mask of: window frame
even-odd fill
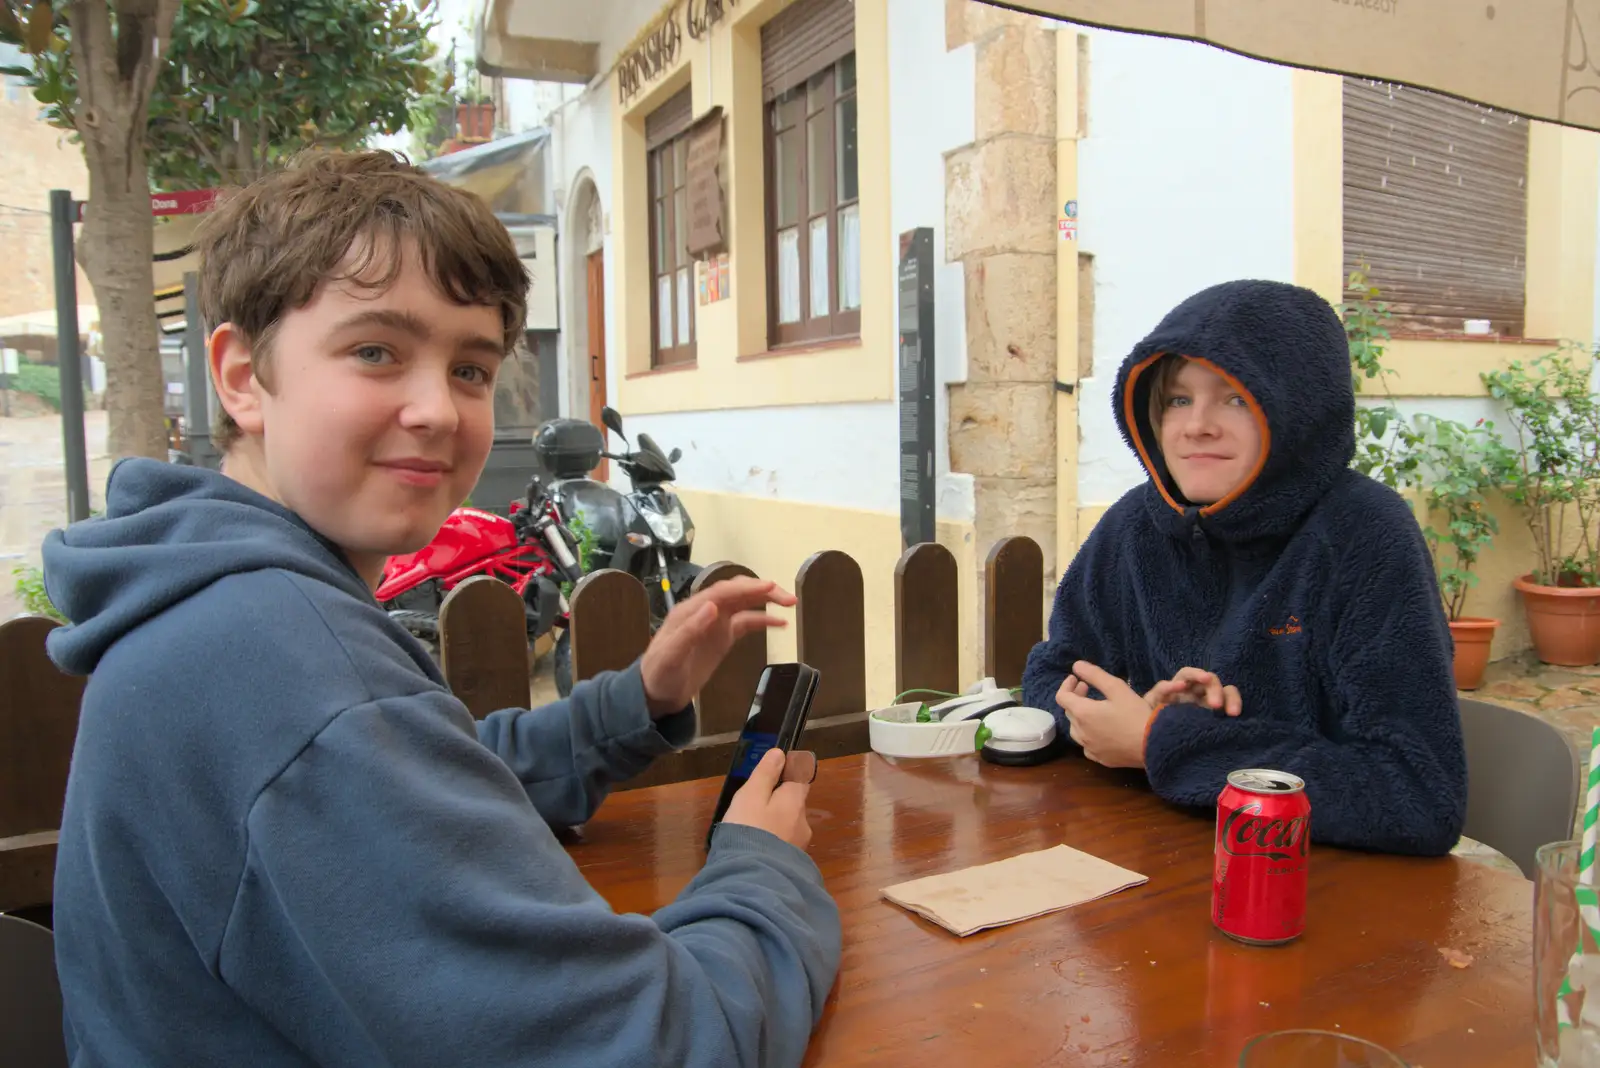
[[[840,88],[847,61],[854,70],[854,49],[836,58],[819,63],[764,105],[763,124],[764,169],[766,182],[766,233],[768,328],[769,343],[774,349],[858,338],[860,334],[860,307],[841,309],[842,218],[849,209],[860,210],[859,149],[857,153],[856,197],[841,201],[839,165],[840,117],[844,106],[858,99],[858,81],[853,77],[845,90]],[[799,257],[800,321],[781,323],[780,234],[791,229],[798,232]],[[778,155],[779,136],[798,130],[797,218],[790,226],[780,226]],[[829,297],[827,315],[812,315],[812,226],[820,219],[827,219],[828,247],[827,284]],[[827,193],[821,210],[812,211],[813,174],[806,132],[812,122],[820,125],[818,136],[824,146],[818,165],[826,171]],[[798,123],[780,128],[781,107],[792,102],[794,93],[800,93],[804,102]]]
[[[652,369],[692,366],[697,360],[698,337],[695,258],[687,252],[687,211],[678,210],[687,204],[689,111],[683,108],[683,120],[672,122],[646,141],[646,163],[651,365]],[[683,324],[678,321],[680,274],[687,272],[688,341],[681,341]],[[664,232],[676,247],[676,257],[662,270],[661,236]],[[661,308],[660,286],[663,279],[670,279],[671,306]],[[670,322],[674,344],[662,346],[663,313]],[[676,100],[662,106],[672,107]]]

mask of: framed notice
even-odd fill
[[[900,235],[899,294],[899,407],[900,441],[899,472],[902,536],[906,547],[935,540],[935,499],[934,459],[935,455],[933,253],[933,230],[923,226]]]
[[[687,187],[688,211],[688,250],[691,255],[699,256],[720,249],[725,241],[724,229],[725,201],[721,172],[725,122],[721,107],[713,107],[707,114],[695,121],[688,132]]]

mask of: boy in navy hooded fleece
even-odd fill
[[[794,601],[767,582],[724,583],[676,607],[635,666],[576,686],[569,701],[472,720],[423,649],[373,601],[385,556],[422,547],[477,480],[492,441],[494,375],[523,332],[526,275],[508,235],[482,202],[382,153],[323,157],[268,177],[223,204],[202,237],[202,308],[214,328],[207,355],[223,409],[224,473],[131,459],[112,471],[104,517],[52,534],[44,547],[49,594],[74,623],[50,635],[50,654],[69,672],[88,673],[55,870],[56,941],[69,1053],[77,1068],[183,1066],[798,1065],[837,971],[841,939],[838,913],[806,853],[805,785],[778,782],[785,756],[769,753],[718,829],[703,870],[675,901],[652,916],[617,915],[582,877],[548,826],[586,821],[609,789],[695,734],[691,699],[738,636],[772,624],[764,605]]]
[[[1112,766],[1144,767],[1157,794],[1179,805],[1213,806],[1230,771],[1259,766],[1293,773],[1306,781],[1313,837],[1329,844],[1424,855],[1444,854],[1459,840],[1466,804],[1465,759],[1451,665],[1452,645],[1425,542],[1409,508],[1395,492],[1352,469],[1354,397],[1343,325],[1327,303],[1309,290],[1277,283],[1244,280],[1212,287],[1183,302],[1126,358],[1114,394],[1115,417],[1150,476],[1107,511],[1070,565],[1057,593],[1048,636],[1030,655],[1023,684],[1026,703],[1055,711],[1062,727],[1090,758]]]

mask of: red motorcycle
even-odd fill
[[[509,518],[471,507],[455,508],[431,542],[417,553],[392,556],[386,563],[376,597],[392,618],[436,653],[439,634],[439,613],[445,596],[462,582],[477,575],[490,575],[510,585],[523,598],[529,644],[557,626],[562,629],[554,656],[558,675],[564,666],[570,676],[570,641],[566,630],[568,605],[561,585],[582,579],[578,544],[536,476],[529,484],[525,499],[510,504]]]

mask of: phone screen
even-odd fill
[[[713,829],[723,817],[734,793],[745,784],[767,751],[775,747],[787,750],[793,746],[803,725],[809,700],[798,702],[794,700],[801,677],[801,664],[771,664],[762,674],[712,821]],[[790,715],[793,708],[798,714]]]

